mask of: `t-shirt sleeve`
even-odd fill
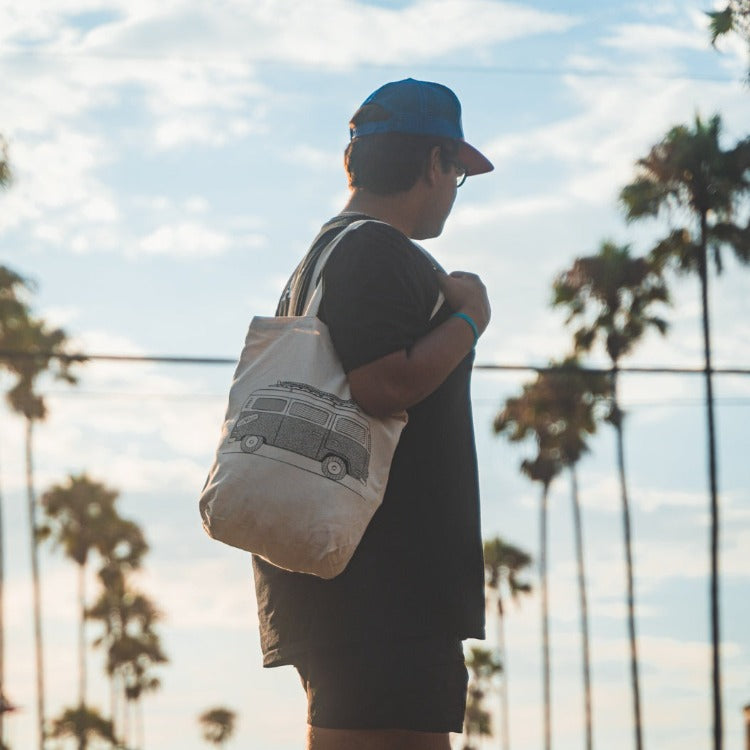
[[[392,227],[374,224],[367,224],[347,234],[333,251],[323,271],[323,295],[318,315],[328,326],[334,346],[347,372],[399,350],[408,349],[429,330],[431,313],[438,295],[438,282],[430,263],[410,241]]]

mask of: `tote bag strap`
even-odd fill
[[[323,293],[322,271],[330,255],[341,240],[348,232],[374,220],[366,219],[353,221],[341,231],[329,244],[320,255],[313,271],[311,278],[317,281],[307,303],[304,314],[305,317],[313,317],[317,316]]]
[[[332,252],[346,233],[368,223],[376,223],[387,224],[374,219],[362,219],[351,223],[342,230],[329,244],[320,255],[313,272],[311,278],[317,282],[309,298],[304,315],[313,317],[317,316],[323,293],[322,272],[326,263]],[[441,267],[429,253],[417,243],[412,242],[413,246],[421,251],[436,271],[442,271]],[[437,297],[435,305],[429,317],[429,321],[437,314],[445,299],[441,289]]]

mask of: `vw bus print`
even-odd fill
[[[228,441],[239,441],[241,450],[246,453],[255,453],[263,444],[301,455],[320,462],[323,475],[337,482],[348,475],[366,484],[371,450],[369,425],[362,417],[354,401],[346,400],[303,383],[279,382],[275,385],[253,391],[245,403],[229,436]]]

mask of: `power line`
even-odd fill
[[[604,70],[566,66],[544,67],[536,66],[444,64],[414,61],[414,67],[425,67],[440,73],[491,74],[495,75],[555,77],[570,75],[590,78],[676,80],[701,81],[723,83],[741,82],[742,79],[729,76],[691,73],[668,73],[653,71]],[[306,68],[306,61],[290,61],[242,56],[160,55],[145,53],[110,53],[68,50],[11,49],[3,52],[0,58],[61,58],[76,59],[149,61],[153,62],[210,63],[244,63],[261,67],[273,67],[291,69]],[[347,67],[363,70],[403,70],[403,64],[360,62],[351,64]],[[339,66],[329,66],[332,71],[339,70]]]
[[[166,355],[87,354],[81,353],[71,354],[45,351],[31,352],[19,350],[0,349],[0,359],[57,359],[66,363],[80,363],[90,361],[137,363],[215,365],[236,365],[238,358],[200,356]],[[567,372],[571,369],[567,366],[520,364],[507,364],[482,363],[474,365],[474,369],[482,371]],[[698,375],[705,374],[706,368],[700,367],[653,366],[618,366],[618,372],[636,374],[683,374]],[[710,373],[720,375],[750,375],[750,368],[736,367],[713,367]],[[604,375],[612,372],[612,367],[592,367],[580,365],[576,371]]]
[[[228,397],[226,392],[199,392],[191,393],[124,391],[89,390],[78,388],[69,389],[51,389],[44,391],[41,395],[54,398],[98,398],[118,400],[139,399],[149,399],[167,401],[203,400],[208,401],[224,400]],[[704,399],[698,397],[692,398],[680,398],[649,400],[627,400],[623,403],[626,408],[652,406],[689,407],[700,406],[705,403]],[[714,397],[715,404],[723,407],[750,406],[750,397],[728,397]],[[496,398],[481,397],[472,399],[472,403],[476,406],[497,406],[498,402]]]
[[[702,367],[636,366],[620,366],[616,369],[619,373],[662,374],[705,374],[706,368]],[[550,372],[569,372],[571,368],[563,366],[506,365],[498,364],[476,364],[473,369],[489,371],[517,371]],[[730,375],[750,375],[750,368],[711,368],[711,374]],[[601,368],[579,365],[575,370],[587,373],[603,375],[611,373],[613,368]]]

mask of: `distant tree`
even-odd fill
[[[42,530],[78,566],[79,636],[78,640],[79,658],[79,707],[82,711],[86,706],[86,644],[85,631],[87,606],[85,585],[88,558],[91,552],[102,548],[108,526],[115,522],[117,516],[115,504],[118,495],[117,491],[91,479],[85,474],[69,476],[65,483],[55,485],[42,494],[41,501],[47,521]],[[85,733],[79,736],[79,750],[85,750]]]
[[[586,749],[593,750],[593,718],[587,596],[582,516],[578,489],[577,466],[582,457],[588,452],[588,438],[595,433],[604,405],[610,394],[610,387],[605,376],[599,373],[583,370],[576,359],[569,358],[542,376],[556,395],[555,407],[558,423],[558,440],[563,464],[568,468],[571,482],[571,499],[578,575],[579,609],[581,626],[584,699],[584,717],[586,732]]]
[[[532,481],[539,482],[542,489],[540,501],[540,523],[539,562],[542,630],[543,714],[544,749],[550,750],[552,741],[551,692],[551,670],[548,601],[548,505],[549,491],[552,481],[563,470],[562,455],[558,440],[557,420],[554,414],[556,396],[543,378],[538,377],[534,382],[524,385],[521,395],[507,399],[503,409],[495,417],[493,427],[496,434],[504,434],[512,442],[518,442],[533,438],[536,445],[536,456],[522,460],[521,471]]]
[[[151,653],[156,661],[161,660],[152,637],[147,632],[160,615],[146,597],[133,590],[128,581],[129,574],[140,568],[148,547],[141,529],[136,523],[118,516],[111,524],[105,525],[100,536],[101,547],[99,551],[103,561],[98,576],[102,586],[101,594],[87,612],[88,619],[101,623],[103,632],[94,642],[94,647],[103,647],[106,655],[106,670],[110,683],[111,715],[117,734],[127,737],[129,733],[128,706],[134,703],[140,706],[139,699],[144,691],[158,687],[158,681],[153,681],[144,669]],[[121,715],[121,729],[118,729],[118,714]],[[140,654],[141,649],[146,651],[145,657]]]
[[[94,642],[95,646],[103,647],[106,654],[106,672],[110,680],[112,705],[111,710],[112,719],[118,735],[128,742],[131,734],[131,724],[136,726],[137,745],[142,748],[145,744],[142,708],[143,695],[159,688],[162,683],[152,672],[153,667],[167,663],[168,659],[163,650],[155,626],[161,618],[161,614],[153,602],[144,594],[134,589],[128,580],[131,573],[139,568],[148,547],[139,525],[118,516],[113,523],[104,525],[99,552],[104,561],[98,574],[102,585],[100,596],[87,611],[87,617],[102,624],[103,632]],[[135,721],[131,722],[131,714],[135,715]],[[118,713],[122,717],[118,725]]]
[[[560,274],[554,282],[554,304],[568,309],[567,324],[575,324],[574,349],[576,353],[589,352],[600,339],[611,361],[611,404],[607,420],[615,427],[617,439],[617,459],[620,484],[626,564],[628,625],[630,645],[631,679],[633,693],[635,742],[637,750],[642,750],[642,726],[635,616],[635,599],[630,511],[625,468],[623,426],[624,414],[620,407],[618,393],[618,375],[621,358],[630,352],[651,327],[665,334],[667,323],[652,311],[652,306],[668,303],[668,294],[659,270],[645,258],[632,257],[628,246],[619,246],[605,241],[596,255],[577,258],[569,269]]]
[[[32,282],[7,266],[0,265],[0,351],[15,350],[19,345],[19,339],[30,323],[30,311],[27,299],[28,295],[33,289]],[[9,704],[5,698],[4,635],[4,545],[3,502],[2,494],[0,491],[0,742],[2,742],[5,711],[1,707]],[[19,377],[16,360],[8,356],[0,356],[0,374],[6,372]],[[0,165],[0,183],[4,180],[4,167]]]
[[[727,5],[721,10],[706,13],[710,20],[711,44],[715,46],[718,39],[723,36],[734,33],[744,40],[750,58],[750,0],[728,0]],[[748,68],[748,81],[750,81],[750,62]]]
[[[549,471],[558,472],[565,466],[571,473],[571,493],[577,557],[581,624],[586,746],[588,750],[592,747],[592,722],[589,641],[582,524],[575,466],[588,449],[587,438],[595,432],[597,423],[610,392],[609,384],[602,374],[582,370],[576,358],[569,358],[561,362],[551,362],[548,369],[539,373],[534,382],[525,386],[521,398],[508,400],[504,411],[495,418],[495,430],[507,432],[512,440],[522,440],[531,435],[535,438],[539,452],[535,462],[526,462],[522,466],[528,474],[538,473],[541,481],[549,478]],[[548,640],[546,578],[546,489],[543,496],[541,556],[543,627],[543,640]],[[544,650],[545,704],[549,697],[549,645]],[[545,709],[545,737],[551,733],[551,719],[549,709]]]
[[[216,707],[203,712],[198,718],[198,722],[201,728],[203,739],[212,744],[221,747],[231,738],[235,731],[237,717],[235,712],[225,707]]]
[[[83,361],[84,357],[79,355],[71,357],[67,353],[68,336],[61,328],[50,328],[43,319],[30,318],[23,327],[14,332],[13,342],[19,352],[13,355],[14,369],[18,379],[7,395],[11,408],[25,418],[26,425],[25,452],[27,500],[31,554],[33,615],[37,685],[37,704],[39,749],[43,750],[45,725],[44,686],[44,671],[41,617],[40,576],[38,553],[39,531],[36,518],[37,501],[34,485],[33,454],[33,432],[34,424],[45,419],[47,412],[45,400],[36,390],[38,379],[45,373],[72,385],[77,382],[71,370],[74,361]]]
[[[0,133],[0,188],[8,187],[12,179],[12,174],[9,161],[7,142],[4,137]]]
[[[494,679],[503,669],[497,655],[490,650],[472,645],[466,658],[466,664],[470,676],[467,694],[467,702],[464,720],[465,742],[462,750],[478,750],[472,741],[475,735],[480,738],[492,735],[491,715],[484,707],[484,700],[491,687]]]
[[[79,747],[87,748],[91,742],[98,748],[112,748],[116,746],[116,739],[114,735],[111,722],[103,718],[96,710],[80,706],[76,708],[66,708],[58,718],[52,720],[52,725],[49,736],[56,739],[72,738],[76,740]]]
[[[501,747],[505,750],[510,749],[510,733],[509,729],[510,719],[508,703],[508,679],[507,656],[505,633],[505,595],[517,602],[521,594],[529,594],[533,588],[529,582],[521,579],[522,574],[532,563],[532,558],[528,553],[498,537],[483,541],[486,586],[494,596],[496,602],[498,623],[497,628],[498,662],[502,667],[500,686],[501,722]]]
[[[145,744],[142,699],[146,693],[158,690],[161,686],[161,680],[153,674],[152,668],[167,663],[168,659],[161,646],[161,640],[153,627],[161,618],[161,614],[148,597],[141,593],[130,592],[130,597],[126,598],[126,606],[120,610],[125,620],[125,633],[114,643],[110,654],[115,669],[120,672],[124,686],[126,703],[132,706],[135,716],[137,747],[142,750]]]
[[[747,199],[750,194],[750,137],[745,138],[726,150],[720,145],[721,119],[716,114],[706,123],[697,115],[692,126],[684,125],[675,126],[636,165],[636,179],[622,189],[620,196],[629,222],[666,215],[671,225],[669,234],[658,241],[651,251],[652,262],[659,268],[669,267],[681,273],[696,273],[700,281],[706,402],[711,530],[711,581],[710,588],[712,645],[714,749],[722,750],[723,732],[720,661],[719,572],[719,511],[709,307],[709,253],[713,260],[717,275],[723,270],[722,250],[729,250],[740,264],[750,264],[750,222],[747,218]]]

